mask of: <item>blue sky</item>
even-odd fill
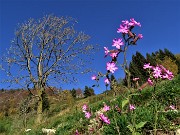
[[[180,1],[178,0],[0,0],[0,54],[2,55],[10,45],[10,41],[14,38],[14,32],[16,27],[18,23],[22,23],[30,18],[38,19],[48,14],[53,14],[57,16],[70,16],[78,20],[78,24],[76,26],[77,29],[83,31],[91,36],[90,43],[95,44],[99,44],[102,49],[98,51],[94,58],[93,67],[98,71],[105,72],[106,63],[109,59],[108,58],[104,59],[104,52],[103,47],[106,46],[110,48],[112,44],[112,40],[122,36],[116,32],[122,20],[133,18],[141,23],[142,27],[134,29],[138,33],[142,33],[144,37],[141,41],[139,41],[137,46],[129,48],[128,55],[128,61],[130,61],[133,54],[137,51],[141,52],[144,56],[147,52],[149,53],[162,49],[166,48],[175,54],[180,53],[180,7],[179,9]],[[81,88],[83,89],[85,85],[92,86],[93,82],[90,78],[92,74],[96,74],[96,72],[79,77],[79,82],[75,84],[71,84],[61,85],[61,81],[59,84],[64,89]],[[102,79],[99,88],[95,88],[95,93],[100,93],[105,90],[105,87]],[[116,78],[123,77],[123,70],[119,69],[115,74]],[[4,78],[6,78],[5,74],[0,70],[0,81]],[[0,88],[6,88],[8,84],[0,84]],[[121,62],[122,58],[119,58],[119,62]]]

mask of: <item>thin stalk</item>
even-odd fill
[[[133,129],[133,133],[132,134],[134,135],[136,131],[135,126],[136,125],[135,120],[135,115],[132,111],[132,117],[133,115],[132,119]]]
[[[118,127],[117,122],[114,110],[113,108],[113,115],[116,126],[116,127],[118,134],[119,135],[120,135],[119,125]]]
[[[154,134],[156,135],[157,130],[157,126],[158,114],[157,107],[157,103],[155,103],[155,117],[154,130]]]
[[[156,99],[155,91],[156,87],[156,86],[155,84],[154,89],[153,96],[155,103],[155,116],[154,129],[154,135],[156,135],[157,131],[157,124],[158,116],[158,112],[157,107],[158,109],[157,104],[157,102],[155,101]]]

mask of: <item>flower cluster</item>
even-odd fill
[[[88,110],[88,107],[85,103],[82,107],[82,111],[85,115],[86,119],[90,119],[89,123],[90,121],[90,124],[88,126],[88,131],[92,133],[96,132],[98,130],[103,127],[103,123],[108,124],[109,126],[110,122],[110,119],[104,114],[110,110],[110,106],[109,106],[104,103],[104,105],[100,110],[95,112],[94,115],[95,113],[95,117],[93,118],[90,117],[92,116],[90,112],[86,111]],[[75,133],[77,135],[79,134],[77,129]]]
[[[82,107],[82,111],[84,112],[86,118],[89,119],[91,117],[91,113],[87,111],[88,107],[85,103]]]
[[[110,119],[109,121],[108,117],[105,116],[104,113],[110,110],[110,106],[109,106],[105,104],[104,103],[104,107],[100,109],[100,110],[95,113],[97,118],[98,118],[103,122],[107,124],[110,124]]]
[[[104,107],[97,112],[99,118],[104,122],[108,124],[110,124],[110,120],[106,117],[105,117],[103,113],[109,111],[110,110],[110,106],[109,106],[105,104],[104,103]],[[85,115],[85,116],[88,120],[91,116],[91,113],[87,111],[88,109],[88,107],[85,103],[82,107],[82,111]]]
[[[123,20],[121,25],[120,23],[120,28],[118,28],[117,33],[122,33],[126,34],[130,31],[131,31],[132,28],[137,25],[137,26],[141,27],[141,26],[140,22],[135,21],[134,18],[131,18],[130,21],[126,20]]]
[[[111,50],[108,49],[108,47],[104,47],[104,51],[105,55],[104,57],[107,57],[109,55],[112,59],[111,61],[106,63],[106,68],[107,72],[105,76],[107,77],[105,79],[104,82],[107,86],[110,82],[108,75],[109,73],[113,73],[119,68],[116,66],[117,60],[117,58],[120,52],[122,52],[126,51],[125,47],[127,47],[129,45],[135,45],[138,39],[142,39],[143,37],[143,35],[141,34],[136,35],[136,34],[132,32],[132,29],[136,26],[142,27],[141,26],[140,22],[138,22],[133,18],[131,18],[130,21],[126,20],[123,20],[121,24],[120,23],[120,28],[117,29],[117,33],[122,33],[123,37],[123,39],[121,38],[114,38],[112,41],[112,47],[115,47],[115,49]],[[98,81],[100,76],[93,75],[91,78],[93,80],[94,80]],[[123,41],[124,38],[124,43]]]
[[[144,64],[143,68],[145,69],[149,69],[150,75],[150,76],[147,81],[148,81],[149,85],[152,85],[150,86],[154,85],[154,81],[158,79],[165,79],[172,80],[173,76],[174,77],[172,72],[171,72],[161,65],[153,66],[150,65],[150,63],[146,63],[148,64]]]

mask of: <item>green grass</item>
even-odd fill
[[[33,129],[29,132],[25,134],[24,130],[22,117],[15,115],[9,117],[5,117],[0,119],[0,134],[13,135],[42,135],[41,128],[56,128],[56,135],[71,135],[75,133],[77,128],[80,133],[84,134],[87,130],[89,124],[89,120],[85,119],[83,112],[81,110],[82,105],[85,103],[90,107],[92,112],[96,111],[103,107],[104,101],[107,105],[111,106],[111,110],[106,114],[111,121],[111,124],[109,125],[104,124],[103,129],[101,132],[103,134],[114,134],[114,135],[118,134],[117,127],[120,129],[121,135],[126,135],[131,133],[127,127],[129,125],[132,118],[132,114],[128,112],[121,114],[112,108],[116,105],[121,106],[123,98],[128,96],[128,92],[123,93],[123,95],[119,95],[115,97],[111,96],[99,95],[80,100],[74,102],[74,107],[66,105],[53,104],[53,106],[44,116],[44,120],[41,125],[37,125],[34,123],[35,119],[35,115],[29,115],[27,121],[27,128]],[[152,87],[144,88],[141,92],[136,91],[140,95],[134,95],[130,100],[131,104],[135,104],[136,108],[134,112],[136,115],[135,123],[138,123],[142,121],[147,121],[144,127],[138,130],[141,134],[147,130],[152,130],[154,126],[155,104],[157,104],[159,113],[158,114],[158,123],[156,128],[166,130],[176,130],[176,128],[180,128],[178,125],[179,123],[176,125],[176,120],[179,119],[180,113],[179,111],[176,112],[172,111],[164,112],[165,108],[172,104],[178,107],[180,106],[180,101],[179,97],[180,93],[180,75],[171,81],[163,81],[157,86],[155,92]],[[154,93],[156,95],[156,99],[151,98]],[[128,105],[124,106],[124,110],[128,110]]]

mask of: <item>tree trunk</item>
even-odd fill
[[[44,88],[41,88],[37,90],[38,96],[39,97],[38,101],[37,112],[37,116],[36,123],[40,124],[42,121],[43,105],[43,94],[42,93],[44,92]]]

